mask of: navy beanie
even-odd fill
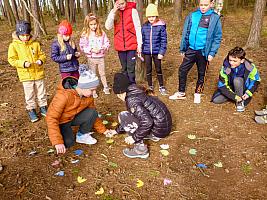
[[[129,79],[128,78],[125,74],[121,73],[116,73],[114,76],[113,90],[115,94],[120,94],[126,92],[128,87],[129,87],[130,83]]]
[[[29,22],[27,21],[21,20],[17,22],[16,27],[16,33],[18,36],[21,35],[26,34],[30,34],[31,30],[31,26]]]

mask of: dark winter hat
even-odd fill
[[[16,27],[16,34],[19,35],[26,34],[30,34],[31,30],[31,26],[29,22],[27,21],[21,20],[17,22]]]
[[[121,73],[116,73],[114,76],[113,90],[115,94],[120,94],[126,92],[128,87],[129,87],[130,83],[129,79],[128,78],[125,74]]]
[[[87,89],[96,88],[99,84],[99,80],[95,73],[92,70],[88,69],[87,65],[83,64],[82,63],[79,67],[79,73],[80,75],[78,81],[78,87],[82,89]]]

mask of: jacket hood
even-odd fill
[[[152,26],[160,26],[158,25],[166,26],[166,23],[162,20],[159,19],[157,22],[152,24]]]
[[[253,67],[251,61],[250,61],[246,59],[245,60],[244,64],[246,69],[250,71],[251,71]],[[226,69],[227,68],[231,68],[231,66],[229,62],[228,57],[226,58],[225,59],[223,63],[224,68]]]
[[[14,42],[20,43],[24,43],[31,44],[34,40],[35,42],[35,38],[34,38],[31,36],[29,40],[30,41],[24,42],[22,42],[18,37],[15,31],[12,33],[12,38]]]

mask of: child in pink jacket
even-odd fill
[[[88,59],[88,64],[91,69],[95,72],[96,72],[96,68],[98,67],[98,71],[104,88],[103,90],[105,94],[110,94],[110,89],[107,83],[105,72],[105,62],[104,60],[105,54],[108,49],[110,45],[109,39],[107,37],[106,33],[102,30],[100,26],[99,21],[96,16],[91,13],[85,17],[84,24],[84,26],[80,40],[80,48],[82,52],[84,52]],[[98,97],[96,91],[93,95],[94,99]]]

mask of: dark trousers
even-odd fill
[[[154,63],[157,75],[158,81],[160,86],[163,86],[163,77],[161,65],[161,60],[159,59],[157,54],[152,54],[154,55],[144,55],[145,63],[146,67],[146,71],[148,86],[152,86],[152,58]]]
[[[196,63],[198,72],[198,79],[196,85],[195,93],[202,93],[204,88],[205,76],[207,68],[207,61],[205,57],[205,56],[202,55],[201,50],[196,50],[188,49],[185,54],[185,56],[181,65],[179,69],[179,87],[178,91],[183,92],[185,92],[186,86],[187,77],[188,73],[195,63]]]
[[[131,84],[135,84],[136,83],[135,78],[135,74],[136,56],[136,51],[134,50],[130,50],[126,51],[118,51],[118,54],[122,68],[122,73],[123,73],[128,76],[129,80]]]
[[[72,121],[62,124],[59,125],[61,133],[63,137],[64,143],[67,148],[72,146],[74,145],[75,137],[72,130],[71,126],[80,126],[79,128],[79,132],[83,134],[89,133],[91,130],[96,119],[98,115],[97,110],[87,108],[85,109],[76,115]]]

